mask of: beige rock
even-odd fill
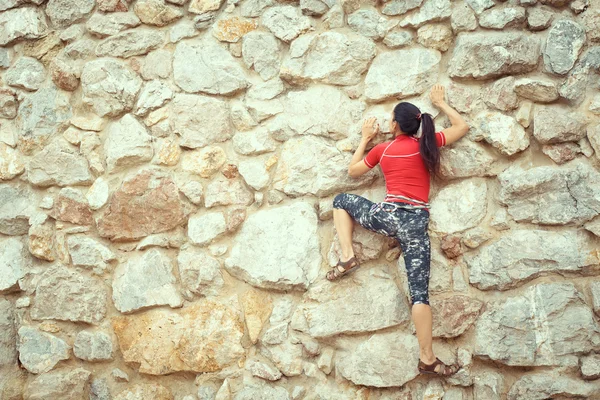
[[[233,307],[207,300],[182,309],[179,312],[161,309],[153,310],[140,315],[133,315],[125,317],[116,317],[112,319],[112,326],[118,338],[121,351],[126,362],[140,363],[139,372],[154,375],[161,375],[179,371],[189,371],[198,373],[218,371],[237,361],[245,353],[240,343],[243,333],[243,324],[237,310]],[[145,356],[150,350],[152,357]]]
[[[97,220],[97,225],[99,234],[112,240],[137,239],[156,233],[167,231],[183,223],[190,211],[180,200],[177,187],[171,178],[160,172],[149,169],[145,169],[126,179],[119,189],[114,193],[104,211]]]
[[[244,19],[237,17],[230,17],[232,18],[227,18],[217,21],[213,27],[212,33],[218,40],[226,42],[235,43],[239,41],[244,35],[258,28],[256,20]]]
[[[246,325],[248,330],[251,341],[255,344],[265,323],[269,319],[273,307],[271,297],[267,294],[254,289],[251,289],[242,296],[242,304],[244,309]]]

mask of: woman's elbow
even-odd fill
[[[466,123],[462,123],[464,124],[459,125],[459,130],[461,137],[467,134],[470,129],[470,126]]]

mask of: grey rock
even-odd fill
[[[583,235],[575,231],[556,232],[537,230],[510,230],[496,241],[480,249],[477,254],[469,253],[465,255],[465,260],[469,268],[469,280],[471,284],[482,290],[508,290],[538,277],[556,273],[560,274],[569,273],[590,273],[600,262],[592,256],[593,243]]]
[[[249,84],[244,71],[230,53],[222,47],[213,38],[206,38],[200,42],[194,43],[181,42],[177,44],[173,59],[173,72],[175,83],[186,92],[195,93],[200,92],[214,94],[228,95],[247,88]]]
[[[5,82],[10,86],[21,88],[28,90],[36,90],[40,88],[46,77],[46,72],[42,63],[31,57],[20,57],[15,64],[4,73]]]
[[[374,40],[381,40],[393,26],[397,24],[396,22],[388,20],[388,19],[380,15],[378,11],[372,7],[368,9],[361,9],[353,13],[348,16],[348,24],[351,29],[364,36]]]
[[[312,194],[322,198],[341,191],[355,189],[373,182],[375,176],[372,172],[368,173],[357,179],[352,178],[347,175],[347,168],[350,158],[350,154],[343,154],[324,139],[311,136],[305,136],[298,138],[292,138],[284,144],[274,177],[273,188],[293,197]],[[317,167],[306,170],[305,165],[313,165]]]
[[[166,305],[174,308],[183,306],[183,300],[176,285],[176,279],[173,273],[172,260],[155,247],[143,253],[141,257],[129,260],[126,264],[119,265],[115,270],[112,283],[112,297],[116,308],[123,313],[130,313],[137,310],[150,307]]]
[[[361,342],[353,351],[343,352],[337,357],[336,364],[337,369],[343,377],[358,385],[381,387],[390,387],[401,386],[413,379],[418,373],[416,368],[394,368],[393,365],[416,365],[418,361],[418,343],[416,337],[411,334],[395,331],[373,335],[366,340]]]
[[[511,75],[529,72],[536,69],[540,55],[540,43],[538,38],[514,32],[500,33],[487,33],[461,34],[457,38],[449,65],[449,76],[456,78],[490,79],[507,74]]]
[[[504,376],[499,373],[491,371],[486,371],[474,377],[473,393],[474,397],[478,399],[501,400],[501,395],[503,394],[504,380]]]
[[[64,92],[58,90],[54,85],[43,87],[28,96],[20,102],[18,115],[16,121],[19,128],[19,141],[22,152],[29,154],[44,147],[50,137],[59,132],[61,128],[66,128],[68,120],[72,115],[72,110],[69,100],[69,96]]]
[[[312,285],[293,314],[291,328],[308,333],[311,337],[318,338],[330,337],[341,334],[351,334],[371,332],[402,324],[410,319],[407,302],[403,300],[400,292],[397,286],[388,274],[380,272],[366,272],[358,271],[354,280],[341,282],[333,288],[328,282],[324,281]]]
[[[400,23],[400,27],[409,27],[418,28],[427,23],[443,21],[451,16],[452,12],[452,8],[450,0],[425,0],[416,12],[404,18]]]
[[[184,20],[179,23],[175,25],[170,29],[169,34],[169,41],[172,43],[177,43],[184,39],[198,36],[200,32],[196,29],[193,21]]]
[[[288,5],[270,7],[261,15],[261,25],[265,27],[275,35],[279,39],[285,42],[289,42],[297,37],[311,28],[311,24],[310,19],[302,14],[299,8]]]
[[[68,400],[79,400],[83,398],[87,395],[87,387],[91,372],[81,368],[71,369],[62,368],[62,369],[42,374],[28,382],[27,386],[24,393],[24,398],[31,400],[59,399]]]
[[[600,355],[596,354],[592,354],[581,358],[580,369],[581,367],[581,372],[582,376],[586,379],[596,379],[600,378]]]
[[[561,75],[568,73],[575,64],[586,39],[585,30],[580,24],[570,20],[560,20],[555,22],[548,34],[544,51],[544,63],[546,71]]]
[[[88,163],[84,156],[82,156],[76,146],[71,145],[65,140],[61,138],[57,138],[47,146],[40,152],[36,154],[29,160],[29,164],[27,170],[29,182],[34,185],[45,187],[54,185],[63,186],[87,184],[91,184],[94,179],[89,170]]]
[[[411,31],[407,30],[392,30],[387,34],[383,40],[383,43],[388,47],[393,49],[398,48],[409,45],[413,42],[413,35]]]
[[[382,14],[394,16],[406,14],[410,10],[417,8],[421,6],[424,0],[393,0],[386,3],[382,10]]]
[[[156,80],[146,83],[139,95],[135,108],[135,114],[138,116],[145,116],[150,112],[163,106],[173,97],[173,92],[166,83]]]
[[[514,383],[507,395],[507,400],[541,400],[554,397],[555,395],[564,396],[568,396],[572,398],[593,398],[598,392],[597,386],[590,383],[579,380],[557,373],[535,373],[533,374],[524,376]]]
[[[43,10],[36,7],[23,7],[5,11],[0,14],[0,46],[4,46],[9,45],[19,39],[35,39],[43,37],[47,34],[48,28]]]
[[[8,293],[19,289],[19,283],[28,271],[31,263],[31,258],[27,252],[27,249],[22,242],[22,241],[17,238],[7,238],[2,241],[2,248],[0,251],[0,270],[2,274],[0,280],[0,293]]]
[[[90,400],[111,400],[112,397],[109,388],[106,378],[94,378],[90,384]]]
[[[551,144],[572,141],[577,141],[586,136],[586,124],[585,117],[578,113],[567,110],[558,106],[547,106],[543,107],[537,107],[534,116],[534,136],[541,144]]]
[[[217,295],[224,283],[220,267],[219,261],[206,253],[206,251],[188,245],[184,245],[178,255],[177,260],[179,272],[182,288],[187,291],[185,293],[189,299],[195,295],[201,295],[206,296],[213,295]]]
[[[258,155],[274,151],[276,148],[276,142],[271,138],[267,129],[259,129],[249,132],[238,132],[233,138],[233,145],[236,152],[243,155]]]
[[[206,208],[222,205],[233,205],[248,206],[254,201],[254,197],[251,191],[247,189],[245,185],[238,179],[228,179],[218,178],[209,183],[206,188],[204,195],[205,200],[204,204]]]
[[[497,157],[480,145],[467,140],[460,140],[448,146],[445,146],[440,149],[441,175],[447,179],[451,179],[472,177],[493,175],[492,168],[497,159]]]
[[[365,79],[365,96],[371,101],[380,101],[393,98],[400,99],[421,94],[430,88],[438,79],[438,70],[442,55],[437,50],[414,48],[412,49],[391,51],[383,53],[377,56],[372,63]]]
[[[300,7],[303,13],[307,15],[316,16],[320,16],[326,13],[331,7],[335,5],[335,1],[329,0],[300,0]]]
[[[270,178],[268,167],[268,158],[264,157],[260,157],[247,160],[243,160],[239,163],[238,168],[240,174],[243,178],[247,185],[258,191],[262,190],[268,185]]]
[[[485,112],[477,115],[473,123],[474,127],[484,140],[496,148],[500,152],[505,155],[511,156],[528,148],[530,143],[528,135],[520,124],[513,118],[497,112]]]
[[[363,102],[349,99],[345,93],[340,90],[330,86],[312,86],[306,90],[289,92],[283,102],[286,112],[277,116],[269,128],[273,133],[275,138],[279,140],[298,135],[309,135],[322,136],[337,140],[345,138],[354,126],[362,120],[362,116],[366,106]]]
[[[230,120],[230,112],[227,103],[224,101],[206,96],[186,94],[180,93],[175,95],[169,106],[169,122],[173,132],[181,136],[180,146],[190,148],[195,148],[202,147],[219,142],[223,142],[231,138],[233,131]]]
[[[482,97],[487,105],[492,108],[507,112],[518,108],[519,104],[519,100],[515,92],[515,78],[510,76],[498,80],[488,85],[483,92]]]
[[[45,10],[53,25],[60,28],[64,28],[82,20],[92,12],[96,2],[95,0],[49,0]]]
[[[143,55],[159,47],[164,41],[164,35],[160,32],[142,28],[128,30],[105,39],[98,44],[95,51],[96,56],[101,57],[110,56],[115,57],[128,58],[134,56]]]
[[[277,3],[273,0],[248,0],[241,3],[240,11],[243,17],[260,17],[263,12],[266,8],[270,7]]]
[[[94,13],[87,21],[85,27],[91,33],[102,38],[108,36],[115,35],[127,29],[139,26],[141,23],[140,19],[133,13],[129,12],[118,12],[116,13],[111,13],[107,14],[101,13]]]
[[[452,30],[456,33],[464,31],[472,31],[478,28],[478,24],[477,19],[473,10],[466,2],[458,2],[460,3],[455,3],[451,17],[451,24]]]
[[[270,33],[258,31],[252,31],[243,36],[242,43],[242,54],[244,62],[248,68],[254,67],[254,70],[260,75],[263,80],[269,80],[279,75],[281,61],[281,57],[279,43],[275,37]]]
[[[31,3],[37,5],[43,4],[42,3],[46,0],[1,0],[0,3],[0,11],[4,11],[13,8],[19,7],[26,4]]]
[[[18,185],[12,185],[8,184],[0,184],[0,233],[7,235],[13,235],[15,236],[27,234],[29,229],[29,219],[34,213],[33,203],[30,201],[33,195],[26,186]]]
[[[554,12],[550,9],[546,7],[542,6],[543,7],[537,7],[529,8],[527,12],[527,22],[528,28],[532,31],[541,31],[546,29],[550,27],[553,21],[554,17]]]
[[[594,78],[591,73],[595,71],[596,73],[600,72],[600,46],[595,46],[589,48],[585,51],[576,65],[569,73],[559,90],[560,96],[568,100],[574,105],[578,105],[584,100],[588,87],[594,84]]]
[[[476,12],[474,13],[480,14],[487,9],[491,8],[495,6],[495,4],[493,0],[466,0],[467,4]]]
[[[91,106],[99,116],[104,116],[115,117],[122,113],[132,109],[137,95],[141,87],[142,82],[138,75],[127,67],[123,62],[104,58],[106,59],[99,59],[86,63],[83,69],[81,77],[81,82],[83,93],[83,102]]]
[[[507,6],[505,7],[498,7],[482,12],[479,16],[479,25],[482,27],[492,29],[498,29],[500,30],[509,27],[519,27],[526,20],[526,12],[524,7],[515,7]]]
[[[97,325],[105,318],[107,306],[107,291],[105,286],[100,280],[86,276],[58,265],[47,270],[41,275],[36,287],[36,294],[31,311],[31,318],[35,320],[44,320],[53,319],[65,321],[79,321]]]
[[[108,361],[113,359],[113,351],[112,346],[113,346],[111,338],[107,333],[101,331],[95,332],[87,331],[83,330],[78,333],[73,346],[73,350],[76,357],[88,361]]]
[[[18,355],[17,348],[17,333],[15,321],[15,306],[8,300],[4,299],[0,299],[0,368],[16,365]]]
[[[338,85],[351,85],[359,83],[363,73],[367,70],[369,63],[375,56],[375,45],[371,40],[355,34],[346,34],[339,32],[326,32],[319,34],[306,34],[296,40],[291,44],[289,53],[283,63],[280,73],[282,78],[291,82],[300,84],[310,82],[311,80]]]
[[[318,238],[316,234],[317,224],[317,216],[313,207],[306,203],[298,202],[291,205],[259,211],[249,216],[234,240],[234,244],[229,257],[225,263],[228,272],[254,286],[259,287],[280,290],[294,289],[299,290],[305,290],[316,278],[320,268],[321,260]],[[283,264],[288,265],[283,269],[279,267]],[[286,242],[295,244],[289,247]]]
[[[525,170],[517,166],[508,169],[498,176],[501,185],[499,199],[502,204],[508,205],[508,212],[517,221],[530,221],[534,223],[554,225],[561,225],[588,221],[600,213],[600,205],[598,197],[600,181],[600,174],[591,166],[580,160],[574,160],[562,167],[546,166],[533,168]]]
[[[188,236],[193,244],[203,246],[210,244],[214,239],[226,232],[226,222],[223,213],[219,212],[213,212],[209,213],[205,213],[200,215],[191,215],[188,221]]]
[[[431,207],[430,211],[431,215],[430,221],[431,229],[438,232],[451,233],[459,232],[477,226],[486,215],[487,207],[487,185],[484,179],[474,178],[451,184],[439,191],[431,201]]]
[[[559,97],[558,90],[554,82],[548,80],[531,78],[523,78],[515,81],[515,92],[520,96],[536,102],[546,103],[556,101]]]
[[[10,89],[4,89],[0,91],[0,118],[10,119],[14,119],[17,115],[18,110],[19,102],[17,98],[17,94],[14,90]]]
[[[113,172],[124,167],[139,165],[152,159],[153,155],[153,150],[151,142],[151,137],[147,132],[146,128],[131,114],[126,114],[120,119],[109,126],[104,147],[106,156],[107,168],[108,172]]]
[[[236,393],[232,400],[253,400],[259,398],[265,400],[291,400],[288,392],[285,388],[281,387],[273,386],[265,384],[260,385],[256,384],[257,385],[248,386]]]
[[[140,72],[144,80],[156,80],[162,78],[167,78],[171,75],[172,69],[172,55],[170,51],[163,49],[159,49],[150,52],[145,58]]]
[[[73,265],[84,268],[93,269],[96,273],[101,274],[107,270],[110,266],[110,262],[116,260],[115,254],[106,246],[94,239],[85,235],[69,235],[67,241],[68,249]]]
[[[60,360],[66,360],[70,358],[69,351],[71,347],[63,340],[55,336],[32,327],[24,325],[18,329],[18,337],[19,359],[23,366],[30,372],[34,374],[40,374],[52,370]]]
[[[581,294],[577,291],[572,283],[543,283],[528,288],[523,294],[487,305],[487,309],[478,320],[475,331],[475,345],[474,354],[479,357],[492,359],[507,365],[518,366],[568,365],[578,362],[574,353],[587,353],[598,344],[600,332],[590,309],[585,303]]]

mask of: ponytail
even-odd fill
[[[415,137],[420,127],[422,134],[420,139],[419,150],[425,165],[430,174],[439,175],[440,169],[440,153],[437,145],[435,125],[432,116],[427,113],[422,113],[414,104],[407,102],[401,102],[396,105],[393,111],[394,117],[394,121],[397,122],[401,130],[409,136]]]
[[[438,175],[440,171],[440,152],[436,140],[435,124],[431,115],[427,113],[423,113],[420,118],[421,120],[421,127],[422,133],[420,141],[420,153],[427,169],[431,174]]]

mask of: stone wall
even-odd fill
[[[230,400],[257,399],[505,399],[600,398],[600,227],[600,0],[392,0],[381,3],[357,0],[226,0],[0,0],[0,399]],[[385,192],[383,177],[377,169],[355,180],[346,173],[364,118],[376,115],[383,131],[373,144],[388,140],[389,111],[402,98],[435,115],[439,129],[449,123],[428,101],[429,88],[438,81],[446,86],[448,102],[471,124],[469,135],[442,150],[442,177],[433,180],[431,194],[432,275],[430,289],[434,315],[434,350],[441,359],[462,364],[461,372],[447,380],[417,377],[418,346],[410,313],[402,253],[394,242],[357,227],[354,246],[364,266],[351,278],[332,284],[323,278],[340,251],[332,220],[332,198],[345,190],[380,202]]]

